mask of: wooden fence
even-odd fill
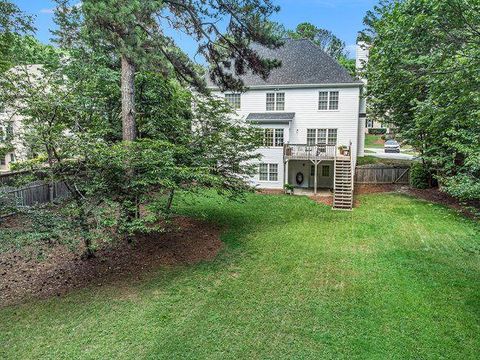
[[[16,172],[6,172],[4,173],[0,172],[0,187],[4,186],[8,186],[12,184],[15,180],[17,178],[22,175],[28,174],[30,172],[28,171],[20,171]]]
[[[58,183],[50,184],[42,182],[36,182],[20,188],[4,187],[0,189],[0,200],[5,203],[7,203],[14,207],[26,207],[44,204],[69,195],[68,189],[64,183]]]
[[[377,165],[373,166],[357,166],[355,170],[355,183],[360,184],[409,184],[410,180],[410,168],[407,166],[392,166]]]

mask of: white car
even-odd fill
[[[396,153],[400,153],[400,145],[396,140],[390,139],[391,140],[387,140],[384,145],[384,149],[385,153],[391,153],[389,152]]]

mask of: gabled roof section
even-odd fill
[[[278,59],[282,62],[282,66],[272,70],[269,78],[265,81],[260,77],[249,72],[239,78],[243,80],[246,87],[266,87],[278,85],[316,85],[355,84],[362,85],[362,83],[351,76],[347,70],[315,44],[311,41],[306,39],[287,39],[282,47],[273,50],[256,44],[252,46],[262,58]],[[207,79],[208,86],[215,87],[211,80]]]

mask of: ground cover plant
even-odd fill
[[[306,198],[277,195],[248,195],[244,203],[235,203],[211,194],[207,197],[177,196],[174,205],[175,212],[219,225],[223,230],[224,249],[215,260],[192,265],[159,268],[143,279],[110,284],[96,284],[63,297],[0,309],[0,357],[5,358],[185,358],[423,358],[476,358],[480,341],[480,232],[479,225],[444,207],[398,194],[372,194],[359,197],[361,205],[352,212],[335,212]]]

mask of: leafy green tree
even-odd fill
[[[27,15],[20,10],[18,6],[9,1],[4,0],[0,0],[0,74],[12,66],[16,62],[12,59],[16,53],[12,48],[17,42],[19,38],[23,35],[31,33],[34,31],[32,16]]]
[[[478,200],[480,196],[480,89],[480,6],[476,0],[407,0],[383,2],[365,16],[366,29],[362,36],[371,46],[366,73],[368,81],[369,112],[374,116],[394,125],[403,139],[421,153],[425,166],[436,174],[445,190],[463,200]]]
[[[323,50],[328,54],[339,62],[343,66],[347,69],[353,77],[355,74],[355,60],[350,58],[344,41],[341,40],[330,31],[325,29],[319,28],[312,24],[307,22],[297,24],[296,30],[285,31],[287,36],[293,39],[310,39]]]
[[[168,0],[161,1],[153,0],[144,1],[136,0],[83,0],[80,6],[73,6],[69,0],[57,0],[58,4],[56,15],[60,30],[56,32],[59,45],[67,47],[81,46],[86,43],[93,48],[104,51],[120,59],[122,71],[121,77],[123,138],[130,141],[136,139],[135,106],[135,74],[140,69],[149,69],[167,74],[172,73],[201,91],[205,91],[205,84],[199,70],[186,55],[176,47],[173,39],[165,34],[165,23],[169,23],[172,28],[183,31],[194,38],[199,44],[198,50],[212,66],[211,78],[225,89],[241,89],[242,83],[234,75],[241,75],[250,70],[266,79],[272,68],[279,65],[277,61],[261,58],[249,45],[253,41],[269,47],[278,47],[281,43],[268,19],[270,15],[279,9],[268,1],[260,0],[246,0],[241,2],[229,0],[186,1]],[[219,22],[228,17],[227,31],[222,31]]]
[[[347,58],[348,52],[347,54],[345,42],[340,39],[336,36],[330,31],[325,29],[319,28],[312,24],[307,22],[297,24],[296,30],[287,32],[290,37],[294,39],[310,39],[321,48],[328,54],[335,59],[340,59]]]
[[[165,80],[161,74],[140,72],[136,78],[138,89],[137,93],[139,136],[135,141],[122,142],[121,127],[111,125],[119,122],[120,94],[117,85],[119,71],[110,69],[101,60],[89,67],[70,59],[67,63],[59,62],[59,66],[44,66],[32,71],[32,67],[17,67],[0,80],[1,97],[13,113],[23,117],[23,131],[19,135],[30,153],[38,156],[17,166],[41,175],[49,181],[64,182],[72,195],[68,205],[70,222],[84,242],[87,257],[93,256],[95,241],[109,234],[113,226],[120,235],[130,238],[136,232],[157,230],[153,224],[161,217],[168,216],[175,192],[179,190],[188,191],[208,187],[230,196],[238,196],[251,189],[246,178],[255,171],[250,161],[256,157],[254,150],[260,145],[258,131],[231,120],[231,108],[221,100],[192,94],[173,79]],[[165,194],[169,197],[163,209],[155,204],[155,211],[149,211],[155,194]]]

